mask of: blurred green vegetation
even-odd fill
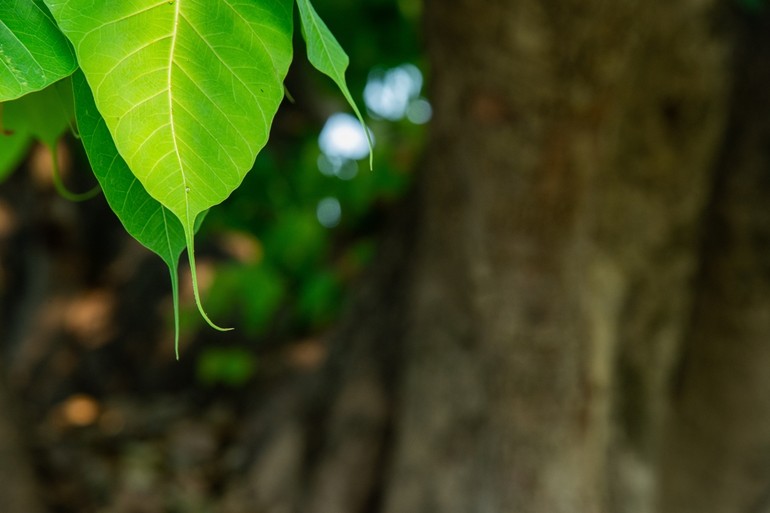
[[[739,5],[745,10],[752,13],[756,13],[761,11],[766,8],[768,4],[767,0],[737,0]]]
[[[240,386],[259,373],[263,355],[281,349],[287,343],[315,338],[331,329],[342,310],[352,283],[377,255],[377,233],[389,208],[407,191],[422,144],[431,109],[422,92],[424,67],[418,37],[421,0],[312,0],[315,7],[351,58],[346,78],[351,92],[365,116],[375,142],[374,171],[369,171],[366,138],[357,121],[347,125],[349,107],[333,81],[314,70],[307,61],[297,22],[294,47],[297,55],[286,82],[287,95],[273,125],[270,141],[241,185],[225,203],[210,210],[196,242],[210,277],[203,301],[215,322],[237,329],[225,335],[205,329],[191,302],[181,313],[182,328],[188,341],[186,357],[195,359],[198,381],[210,385]],[[71,126],[72,106],[58,88],[70,86],[67,79],[56,86],[9,103],[0,112],[4,134],[0,139],[0,174],[14,170],[29,150],[32,136],[51,146]],[[74,150],[85,166],[82,147]]]
[[[377,254],[376,234],[384,215],[409,188],[412,171],[423,144],[425,125],[411,122],[402,113],[385,119],[367,109],[362,94],[368,82],[381,76],[384,71],[409,63],[422,68],[417,23],[420,12],[419,0],[314,0],[314,5],[350,56],[351,64],[347,76],[352,94],[367,115],[367,121],[375,140],[374,171],[369,171],[366,155],[357,160],[325,155],[319,146],[319,134],[330,114],[348,111],[343,99],[330,80],[312,71],[300,53],[286,83],[295,101],[285,101],[275,123],[268,146],[260,154],[243,184],[226,202],[210,211],[200,234],[201,247],[208,247],[213,264],[213,278],[203,300],[210,315],[219,323],[237,328],[233,335],[212,334],[190,310],[182,319],[186,333],[197,333],[196,365],[199,382],[210,385],[241,386],[260,371],[261,354],[275,351],[290,342],[322,334],[331,328],[345,304],[352,282]],[[330,220],[322,221],[322,205],[331,205]],[[410,93],[416,101],[420,84]]]

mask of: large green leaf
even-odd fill
[[[300,15],[303,36],[306,42],[308,59],[314,67],[331,78],[335,82],[357,117],[366,135],[370,150],[370,169],[373,164],[372,139],[361,114],[346,84],[345,73],[349,63],[349,58],[324,22],[317,13],[309,0],[296,0]]]
[[[171,277],[175,327],[175,348],[178,359],[179,323],[178,284],[178,264],[180,256],[185,247],[185,235],[180,221],[156,200],[150,196],[132,173],[118,152],[105,123],[97,109],[91,91],[79,70],[73,76],[73,86],[75,95],[77,123],[83,144],[97,180],[101,186],[108,203],[130,235],[143,245],[158,255],[168,266]]]
[[[86,0],[45,0],[61,29],[74,45],[79,62],[119,152],[150,195],[179,217],[185,232],[196,300],[202,315],[208,320],[200,305],[195,269],[193,241],[194,223],[199,213],[224,200],[240,183],[268,138],[271,122],[283,97],[283,81],[291,61],[292,12],[290,0],[138,0],[113,2]]]
[[[42,89],[66,76],[70,75],[77,67],[75,56],[68,42],[58,29],[42,0],[0,0],[0,102],[15,99],[28,93]]]

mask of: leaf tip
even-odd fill
[[[232,330],[234,328],[225,328],[218,325],[210,319],[203,308],[199,290],[194,253],[194,235],[195,229],[192,221],[188,219],[187,222],[183,222],[184,231],[187,244],[188,256],[194,295],[196,306],[201,316],[207,324],[215,330],[223,332]]]

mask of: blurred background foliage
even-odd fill
[[[767,0],[737,0],[739,5],[745,10],[751,13],[754,12],[759,12],[766,8],[768,4]]]
[[[424,95],[424,68],[418,36],[420,0],[315,0],[314,5],[351,58],[347,76],[350,89],[365,115],[375,143],[374,171],[368,169],[368,151],[364,134],[333,82],[312,69],[307,61],[298,25],[295,30],[295,59],[286,82],[287,96],[274,122],[270,140],[241,186],[229,199],[209,212],[196,241],[201,255],[199,265],[205,288],[204,303],[215,322],[236,328],[226,336],[208,329],[201,321],[188,294],[183,291],[183,325],[182,360],[199,384],[215,386],[242,386],[260,373],[262,355],[275,353],[290,342],[319,339],[330,330],[346,302],[351,284],[377,253],[376,235],[385,214],[407,190],[432,112]],[[0,167],[7,174],[18,167],[29,147],[29,134],[16,130],[0,138]],[[30,115],[39,111],[54,112],[48,101],[58,99],[47,90],[22,100],[34,103]],[[87,161],[75,137],[66,137],[76,168],[87,167]],[[24,105],[21,100],[5,106],[5,125],[16,118],[24,118]],[[89,179],[77,170],[70,179],[75,187],[89,186]],[[67,130],[68,122],[62,118],[53,137]],[[52,148],[54,140],[46,134],[43,143]],[[13,109],[22,109],[22,115],[10,117]],[[189,283],[189,275],[182,274],[180,284]],[[172,323],[170,306],[165,322]]]
[[[271,139],[242,185],[225,203],[211,210],[198,239],[208,246],[212,266],[205,305],[217,321],[236,328],[236,337],[224,337],[205,329],[190,302],[183,316],[186,334],[197,334],[195,353],[197,379],[204,384],[239,386],[260,370],[260,354],[277,350],[286,343],[318,337],[330,330],[345,304],[351,284],[373,258],[377,250],[375,237],[384,213],[406,192],[430,116],[430,105],[423,96],[423,65],[418,38],[419,0],[315,0],[314,4],[351,58],[347,81],[356,100],[364,109],[375,144],[374,171],[369,171],[365,135],[332,82],[312,69],[307,62],[299,34],[295,34],[295,60],[287,80],[287,97],[275,121]]]
[[[270,140],[239,189],[225,202],[210,211],[198,237],[201,273],[206,287],[204,304],[216,322],[236,328],[227,336],[207,330],[194,310],[189,292],[183,307],[183,358],[200,384],[240,386],[260,372],[260,356],[277,351],[288,343],[317,338],[330,330],[345,304],[352,283],[377,253],[377,234],[385,214],[408,189],[431,116],[431,105],[425,97],[425,67],[419,39],[421,0],[313,0],[318,11],[350,56],[348,83],[357,103],[362,106],[375,143],[374,171],[370,171],[364,135],[332,81],[312,69],[306,59],[300,33],[295,30],[295,59],[286,82],[287,96],[275,120]],[[33,135],[50,147],[55,136],[69,128],[65,118],[50,121],[51,112],[71,112],[53,104],[63,97],[60,90],[45,91],[5,106],[3,114],[4,128],[13,129],[0,137],[0,181],[21,165]],[[13,125],[24,116],[48,120],[36,124],[51,127],[45,134],[34,134]],[[768,9],[768,0],[733,0],[749,15]],[[68,136],[78,168],[88,164],[76,140]],[[89,179],[75,172],[81,191],[90,185]],[[189,283],[189,276],[181,276],[181,283]],[[169,307],[166,322],[171,323]]]

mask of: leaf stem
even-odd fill
[[[178,279],[178,266],[169,266],[170,276],[171,274],[172,296],[173,305],[174,327],[175,336],[174,340],[175,356],[177,361],[179,361],[179,350],[180,328],[179,302]]]
[[[69,201],[80,202],[90,199],[98,195],[101,190],[98,184],[88,191],[81,193],[76,193],[69,191],[63,182],[60,174],[60,170],[58,162],[58,145],[55,143],[48,147],[51,153],[52,161],[52,177],[54,186],[58,194]]]

